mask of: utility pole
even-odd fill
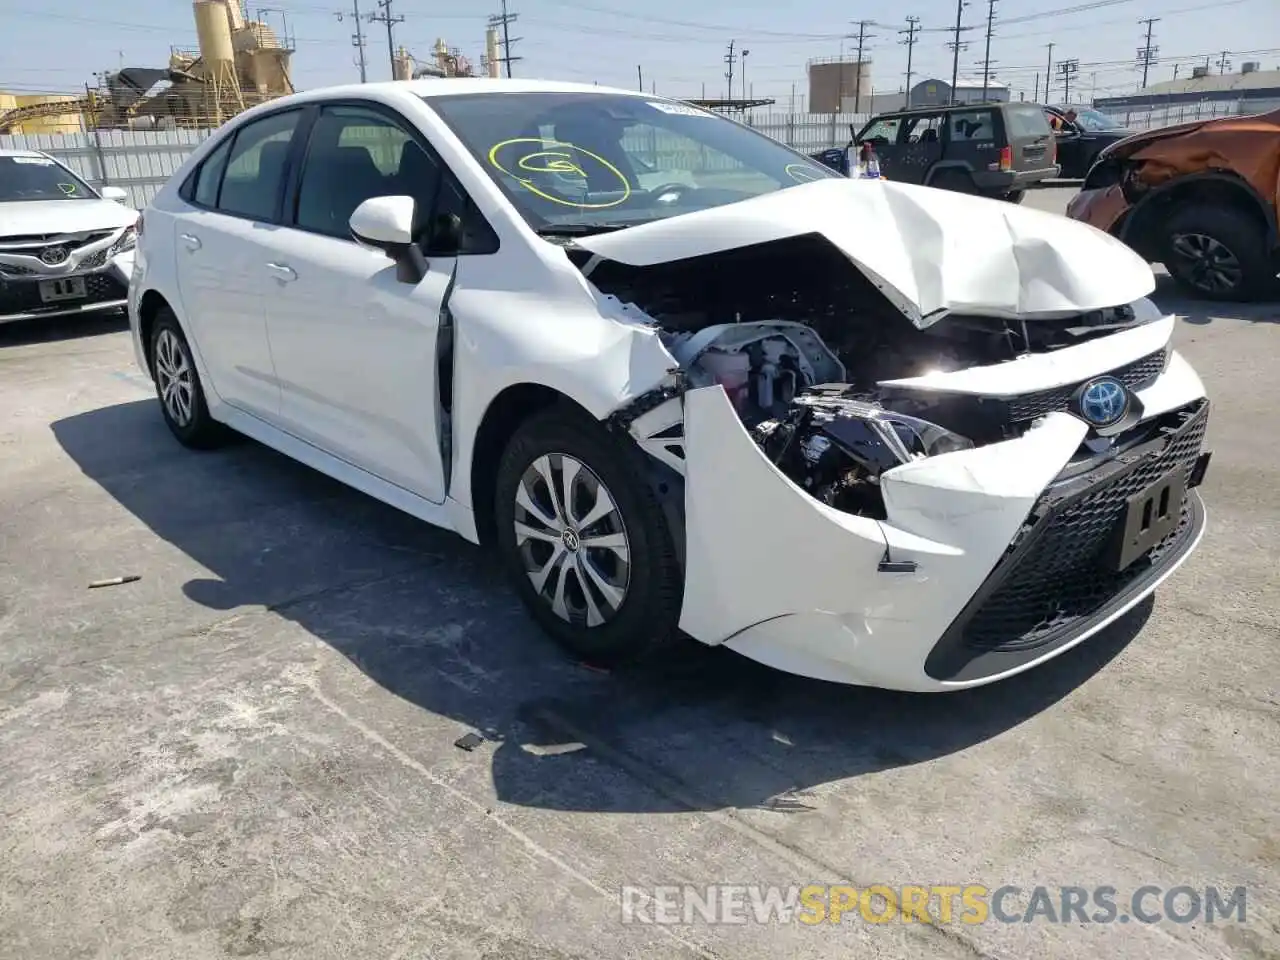
[[[898,34],[906,34],[907,38],[899,42],[907,47],[906,90],[905,107],[909,109],[911,105],[911,96],[912,60],[913,48],[917,41],[916,34],[919,28],[920,18],[909,15],[906,19],[909,27],[905,30],[900,30]]]
[[[509,31],[510,25],[518,19],[518,14],[508,13],[507,0],[502,0],[500,14],[490,16],[487,23],[490,28],[501,28],[502,36],[501,42],[503,50],[503,55],[499,60],[505,64],[505,72],[508,79],[512,78],[512,63],[523,58],[511,54],[511,45],[523,38],[511,38]]]
[[[966,5],[966,0],[957,0],[956,15],[953,43],[953,67],[951,83],[951,95],[950,100],[953,104],[957,102],[956,93],[956,87],[958,76],[958,61],[961,48],[960,34],[962,30],[961,21],[963,10]]]
[[[643,81],[642,70],[641,65],[637,65],[638,90],[643,93]]]
[[[1222,51],[1222,52],[1219,62],[1219,74],[1225,74],[1226,71],[1231,65],[1229,58],[1230,51]]]
[[[735,45],[736,41],[730,40],[728,46],[728,51],[723,59],[727,66],[727,71],[726,75],[728,82],[728,100],[732,102],[733,96],[733,88],[734,64],[738,59],[735,53]]]
[[[996,0],[988,0],[988,11],[985,41],[985,50],[983,64],[983,77],[982,100],[986,102],[990,75],[990,69],[992,62],[990,58],[990,51]]]
[[[377,0],[377,6],[381,12],[370,15],[370,22],[380,22],[386,25],[389,56],[392,78],[394,79],[396,62],[393,31],[394,25],[405,21],[404,15],[393,16],[391,11],[394,0]]]
[[[1138,21],[1147,26],[1144,46],[1138,49],[1137,63],[1142,69],[1142,88],[1146,88],[1148,80],[1148,72],[1150,67],[1157,62],[1156,55],[1158,51],[1158,46],[1152,46],[1152,37],[1153,25],[1161,18],[1149,18]]]
[[[858,28],[858,40],[855,82],[854,113],[860,112],[860,82],[862,71],[863,51],[865,40],[874,39],[874,35],[867,35],[865,31],[867,26],[876,25],[874,21],[862,20],[857,22]]]
[[[1033,90],[1033,102],[1039,102],[1039,72],[1037,71],[1035,75],[1035,78]]]
[[[1064,104],[1069,107],[1070,105],[1070,84],[1072,78],[1078,70],[1078,60],[1073,59],[1062,61],[1059,65],[1059,72],[1063,79],[1064,85]]]
[[[1045,73],[1046,79],[1046,85],[1044,91],[1044,102],[1047,103],[1050,99],[1050,88],[1052,75],[1052,52],[1055,45],[1054,43],[1047,44],[1048,50],[1048,60]]]
[[[351,38],[352,46],[356,49],[360,74],[360,80],[362,84],[367,82],[367,69],[365,53],[365,41],[362,28],[362,19],[359,7],[359,0],[353,0],[353,9],[350,14],[355,25],[355,32]],[[345,14],[340,12],[334,15],[340,23],[344,18]]]

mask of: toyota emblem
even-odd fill
[[[47,265],[54,266],[66,262],[69,256],[69,250],[64,246],[52,246],[43,249],[39,255],[41,261]]]

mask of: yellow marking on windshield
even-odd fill
[[[488,161],[495,169],[514,180],[539,197],[554,203],[579,209],[606,209],[623,203],[631,196],[632,188],[625,175],[606,159],[591,151],[571,143],[544,140],[540,138],[514,138],[496,143],[488,153]],[[576,202],[559,197],[537,187],[531,178],[512,171],[498,159],[499,152],[508,147],[520,144],[535,145],[539,148],[520,155],[514,164],[518,171],[567,175],[589,179],[578,158],[586,158],[598,164],[616,178],[621,186],[622,196],[609,202],[595,203]]]

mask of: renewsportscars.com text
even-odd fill
[[[1162,887],[1148,884],[1123,893],[1113,886],[1001,886],[994,889],[985,885],[815,885],[783,887],[726,884],[701,887],[684,885],[624,886],[621,896],[622,922],[667,925],[692,924],[837,924],[845,922],[955,924],[1013,923],[1088,924],[1246,922],[1246,887],[1184,886]]]

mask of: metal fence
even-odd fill
[[[181,129],[153,131],[131,131],[109,130],[59,135],[0,135],[0,149],[35,149],[52,155],[95,186],[113,185],[128,190],[132,206],[143,208],[199,143],[209,135],[209,130]],[[858,128],[869,118],[864,114],[753,114],[742,118],[750,126],[805,153],[812,153],[848,143],[850,125]]]
[[[1203,101],[1136,108],[1101,106],[1096,109],[1131,129],[1138,130],[1154,129],[1177,124],[1235,116],[1265,113],[1280,108],[1280,100],[1241,99],[1232,101]]]

